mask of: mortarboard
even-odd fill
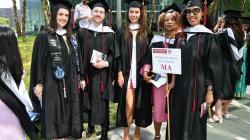
[[[243,24],[250,24],[250,17],[240,17],[240,22]]]
[[[109,12],[109,8],[110,10],[108,3],[104,0],[94,0],[90,2],[89,1],[88,6],[91,7],[89,8],[93,10],[95,7],[101,7],[105,9],[105,13]]]
[[[72,7],[71,1],[70,3],[68,0],[50,0],[51,4],[55,6],[58,5],[62,5],[68,8],[69,9],[73,8]]]
[[[168,6],[164,9],[159,12],[161,13],[165,13],[175,11],[180,13],[181,11],[181,9],[174,3]]]
[[[206,6],[208,6],[214,1],[212,0],[184,0],[183,4],[185,4],[189,7],[194,6],[198,6],[202,8],[203,10],[206,3]]]
[[[234,10],[230,9],[231,10],[225,10],[224,12],[225,16],[225,20],[239,20],[239,19],[242,15],[243,11],[238,10]]]
[[[126,0],[123,2],[127,3],[129,8],[132,7],[141,8],[143,4],[145,6],[150,3],[146,0]]]

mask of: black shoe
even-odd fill
[[[90,134],[96,133],[95,132],[95,127],[94,126],[90,126],[87,128],[87,132]]]
[[[91,137],[93,133],[94,135],[95,131],[95,127],[93,126],[88,126],[87,130],[86,131],[86,135],[87,137]]]

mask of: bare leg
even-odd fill
[[[124,128],[124,140],[129,140],[129,131],[132,121],[132,117],[134,109],[134,90],[132,89],[127,89],[126,98],[126,115],[127,119],[128,127]]]
[[[231,101],[229,100],[230,101],[225,101],[223,104],[223,109],[222,110],[224,114],[228,114],[229,113],[228,108],[229,110],[229,106]]]
[[[218,118],[222,118],[222,101],[219,99],[215,105],[215,114]]]
[[[134,134],[134,140],[140,140],[140,127],[136,126]]]
[[[155,136],[155,140],[160,140],[160,135],[161,137],[160,132],[160,131],[162,123],[160,122],[154,122]]]

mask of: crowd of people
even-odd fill
[[[220,16],[214,27],[212,23],[207,10],[213,0],[186,0],[180,5],[173,3],[162,10],[158,18],[158,29],[164,33],[148,38],[146,5],[151,3],[145,0],[125,0],[127,7],[124,22],[121,27],[115,30],[104,24],[105,16],[110,14],[110,5],[104,0],[84,0],[72,10],[72,4],[67,0],[51,0],[52,6],[50,25],[40,32],[34,43],[31,65],[30,76],[29,98],[23,82],[24,71],[17,40],[14,32],[10,27],[0,26],[0,113],[0,138],[4,140],[14,139],[19,140],[26,140],[26,135],[32,140],[38,140],[37,131],[41,130],[41,138],[46,139],[81,139],[83,130],[89,135],[95,134],[95,125],[101,125],[101,140],[108,140],[109,122],[109,103],[113,102],[118,104],[116,116],[116,126],[124,128],[124,140],[130,140],[130,128],[134,120],[135,126],[133,139],[140,140],[140,127],[148,127],[153,121],[155,133],[154,140],[162,139],[160,131],[163,122],[167,122],[166,140],[207,140],[207,123],[223,122],[223,118],[230,118],[228,107],[233,99],[246,96],[246,89],[250,79],[250,55],[248,47],[250,43],[250,17],[241,16],[245,12],[231,9],[224,11],[224,15]],[[155,66],[153,56],[154,49],[165,50],[169,53],[171,49],[179,50],[181,55],[181,75],[173,72],[159,72]],[[41,125],[38,130],[30,118],[32,112],[40,113]],[[76,37],[72,31],[71,20],[76,32]],[[88,124],[87,130],[83,129],[83,122]],[[211,109],[215,106],[214,115],[211,115]]]

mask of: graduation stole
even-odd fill
[[[64,78],[65,74],[64,68],[63,65],[63,60],[61,44],[60,43],[57,34],[53,35],[52,34],[48,34],[48,36],[49,48],[48,46],[51,61],[53,72],[54,75],[56,79],[61,80],[63,80],[63,90],[64,98],[67,98],[66,89],[66,83]]]
[[[65,73],[63,67],[63,62],[62,49],[60,43],[56,34],[55,35],[49,34],[48,33],[49,52],[52,66],[54,75],[56,79],[61,80],[64,78]]]

